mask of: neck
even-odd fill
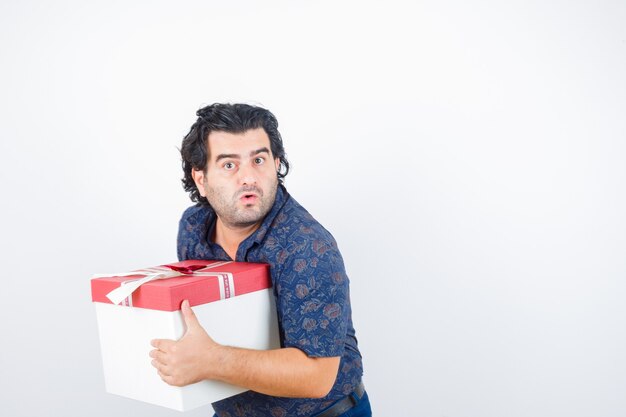
[[[215,235],[214,239],[215,243],[219,244],[233,260],[236,260],[236,256],[239,244],[260,227],[261,222],[259,222],[249,226],[235,226],[225,223],[218,217],[215,228]]]

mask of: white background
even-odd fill
[[[201,106],[220,101],[243,101],[265,105],[277,115],[293,169],[286,182],[289,191],[337,237],[351,280],[354,320],[364,360],[365,381],[376,416],[482,417],[489,416],[626,416],[626,221],[626,4],[622,1],[421,1],[411,2],[315,1],[234,2],[198,1],[3,1],[0,5],[0,170],[2,186],[0,250],[3,274],[1,285],[0,410],[3,416],[179,416],[177,412],[105,394],[94,310],[90,300],[89,277],[94,273],[125,270],[174,261],[178,217],[190,203],[180,185],[180,159],[177,148]],[[186,415],[211,416],[209,407]]]

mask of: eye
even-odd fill
[[[265,162],[265,158],[261,157],[257,157],[254,159],[254,163],[258,165],[260,165],[264,163]]]
[[[235,164],[232,162],[225,162],[227,163],[223,164],[223,168],[227,170],[233,170],[235,168]]]

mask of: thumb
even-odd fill
[[[196,327],[201,327],[199,322],[195,314],[191,308],[188,300],[184,300],[181,305],[181,309],[184,321],[186,326],[187,332]]]

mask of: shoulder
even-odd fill
[[[183,213],[180,220],[180,225],[186,224],[195,225],[200,223],[204,223],[210,215],[212,211],[210,207],[206,205],[200,205],[198,204],[187,208]]]
[[[197,227],[203,227],[207,224],[207,219],[212,215],[213,211],[210,206],[197,204],[187,208],[183,213],[180,219],[179,227],[179,231],[183,231],[186,230],[190,232]]]
[[[204,205],[195,205],[186,209],[183,213],[179,222],[179,226],[177,240],[177,250],[179,260],[189,259],[191,257],[197,257],[198,254],[194,250],[206,235],[208,220],[213,210],[208,206]]]
[[[272,235],[280,239],[283,246],[289,246],[294,241],[304,239],[312,241],[314,240],[335,245],[335,240],[331,233],[320,223],[302,206],[296,201],[293,197],[289,196],[288,200],[276,217],[272,225]]]
[[[314,266],[322,260],[343,266],[341,256],[336,241],[330,232],[323,226],[303,207],[294,198],[290,197],[274,220],[267,240],[268,248],[273,254],[272,258],[276,265],[281,270],[286,267],[290,270],[296,264],[301,265],[305,260]]]

